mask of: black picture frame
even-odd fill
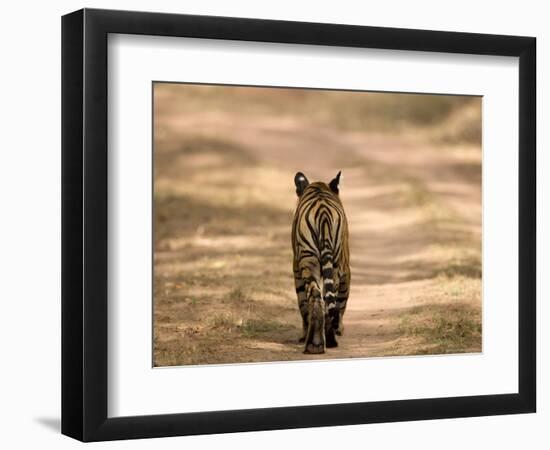
[[[62,433],[83,441],[92,441],[342,425],[536,412],[536,51],[536,38],[525,37],[266,20],[84,9],[62,17]],[[109,418],[107,414],[108,385],[107,374],[107,234],[107,37],[109,33],[200,38],[421,51],[519,57],[519,288],[518,292],[519,320],[519,392],[492,395],[287,407]]]

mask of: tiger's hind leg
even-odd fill
[[[301,271],[296,267],[294,267],[294,276],[296,293],[297,297],[298,305],[302,319],[303,332],[299,340],[300,344],[306,341],[305,340],[308,328],[308,304],[306,292],[306,286],[304,281],[301,275]]]
[[[325,320],[326,312],[325,305],[322,298],[319,276],[318,260],[314,259],[302,260],[300,266],[300,274],[303,285],[303,295],[299,292],[299,305],[305,331],[304,340],[304,354],[322,354],[325,350]],[[302,291],[300,280],[297,283],[297,291]]]
[[[343,274],[340,278],[340,282],[338,288],[336,300],[336,303],[339,314],[338,328],[335,330],[336,334],[340,336],[343,335],[344,330],[343,317],[346,307],[349,296],[350,286],[350,278],[349,274]]]

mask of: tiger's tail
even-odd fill
[[[323,235],[321,255],[320,264],[321,262],[321,272],[323,283],[323,297],[328,318],[328,323],[325,323],[325,329],[327,342],[327,346],[337,346],[334,334],[339,326],[339,319],[340,315],[337,300],[337,296],[334,275],[334,253],[329,235],[328,225],[325,225],[325,229]]]

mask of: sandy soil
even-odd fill
[[[157,88],[155,106],[155,246],[154,365],[174,365],[442,353],[481,352],[481,152],[477,145],[437,145],[420,132],[376,133],[317,126],[304,118],[240,112],[237,104],[233,111],[211,109],[190,114],[170,89]],[[328,350],[324,355],[305,355],[298,341],[301,325],[293,284],[290,239],[291,222],[296,202],[292,176],[300,169],[311,180],[329,181],[340,169],[344,174],[341,194],[350,226],[352,285],[344,322],[346,328],[337,348]]]

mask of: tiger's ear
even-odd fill
[[[304,174],[300,172],[297,172],[295,176],[294,180],[296,188],[296,195],[301,196],[305,189],[309,184],[309,182]]]
[[[335,194],[339,194],[339,190],[341,174],[341,171],[339,171],[335,178],[330,182],[329,186],[330,188]]]

